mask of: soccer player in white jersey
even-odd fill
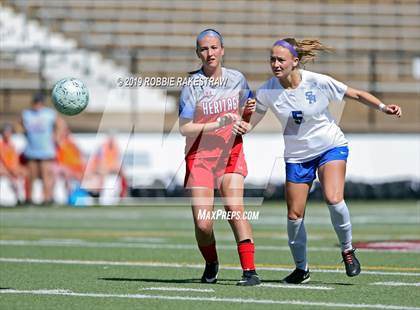
[[[238,122],[233,126],[234,133],[243,134],[251,130],[270,108],[281,123],[284,130],[286,173],[287,228],[289,244],[296,267],[292,273],[283,279],[283,282],[297,284],[309,282],[310,278],[306,252],[306,233],[304,225],[305,208],[309,191],[317,173],[321,185],[324,198],[329,210],[332,223],[341,246],[342,255],[347,275],[351,277],[359,275],[361,269],[360,264],[355,255],[355,250],[352,246],[352,229],[348,207],[344,200],[344,191],[346,164],[348,153],[347,141],[328,109],[330,102],[341,102],[345,96],[390,115],[401,116],[401,108],[396,105],[386,105],[368,92],[352,88],[328,76],[300,69],[300,64],[314,59],[318,51],[328,50],[317,40],[306,40],[298,41],[293,38],[287,38],[275,42],[271,50],[270,60],[273,77],[268,80],[257,90],[255,111],[250,123]]]
[[[204,283],[215,283],[217,279],[219,262],[216,247],[216,243],[213,227],[213,221],[211,217],[200,218],[200,214],[210,214],[214,208],[214,189],[219,189],[226,211],[233,212],[238,215],[229,219],[237,244],[237,248],[243,272],[242,279],[236,284],[242,286],[252,286],[260,284],[260,280],[255,270],[254,259],[254,245],[251,226],[247,219],[243,217],[244,211],[243,195],[244,179],[247,174],[247,168],[242,145],[242,137],[232,134],[233,121],[251,114],[245,111],[245,104],[252,95],[247,82],[243,75],[238,71],[222,67],[222,58],[224,54],[223,39],[219,32],[211,29],[201,31],[196,40],[196,53],[202,63],[202,68],[193,73],[190,78],[191,84],[184,87],[180,96],[179,113],[180,133],[186,137],[185,159],[186,164],[185,187],[191,189],[192,201],[192,210],[194,219],[196,240],[201,253],[206,262],[205,272],[200,280]]]

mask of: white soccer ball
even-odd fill
[[[54,86],[52,92],[52,100],[55,107],[58,111],[66,115],[75,115],[83,111],[87,107],[89,100],[89,93],[87,88],[83,82],[75,78],[65,78],[58,81]]]

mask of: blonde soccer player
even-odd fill
[[[284,157],[286,165],[286,189],[288,242],[296,267],[292,273],[283,279],[283,282],[297,284],[309,282],[310,278],[306,249],[307,236],[304,223],[305,208],[309,191],[317,173],[322,188],[323,196],[329,210],[331,221],[337,235],[341,248],[341,252],[347,275],[351,277],[356,276],[360,273],[361,267],[352,244],[352,228],[349,211],[344,198],[344,190],[346,166],[349,150],[346,138],[327,108],[330,102],[341,102],[345,96],[389,115],[401,116],[401,108],[396,105],[386,105],[373,95],[365,91],[352,88],[326,75],[301,69],[300,65],[315,58],[318,52],[329,49],[317,40],[305,40],[299,41],[293,38],[286,38],[275,42],[271,49],[270,62],[273,76],[258,89],[256,95],[256,103],[251,103],[255,112],[250,123],[238,122],[233,126],[234,133],[243,134],[251,130],[262,118],[269,108],[282,124],[285,146]]]
[[[221,66],[224,53],[223,39],[220,33],[212,29],[208,29],[201,32],[196,38],[196,53],[203,67],[190,75],[190,85],[186,85],[182,90],[179,107],[180,131],[186,138],[185,158],[186,164],[185,187],[191,190],[192,200],[192,210],[195,228],[195,234],[199,249],[206,263],[205,269],[201,279],[202,283],[215,283],[217,280],[219,264],[212,218],[200,218],[200,213],[211,213],[214,208],[214,190],[219,189],[227,212],[234,212],[238,215],[228,220],[233,231],[237,244],[237,248],[243,272],[242,279],[236,284],[242,286],[252,286],[260,284],[260,280],[255,270],[254,261],[254,245],[251,226],[247,219],[243,217],[244,211],[243,195],[244,179],[247,174],[247,167],[243,151],[242,137],[232,134],[233,121],[240,118],[244,110],[245,104],[252,95],[247,82],[241,72]]]

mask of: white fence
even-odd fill
[[[347,138],[349,142],[350,152],[347,169],[347,181],[370,183],[375,183],[399,181],[420,181],[420,137],[415,134],[348,134]],[[124,156],[123,169],[130,185],[134,187],[157,188],[164,188],[182,184],[185,172],[184,153],[184,138],[177,133],[166,136],[159,134],[129,134],[119,133],[115,137]],[[283,140],[281,134],[250,134],[244,137],[245,154],[249,172],[246,182],[254,187],[263,188],[269,183],[280,184],[284,182],[285,175],[283,157]],[[92,152],[100,146],[106,136],[101,134],[76,134],[74,138],[88,159]],[[4,177],[0,182],[1,202],[14,202],[13,194]],[[55,195],[57,201],[62,202],[66,201],[63,185],[61,181],[56,183]],[[15,135],[14,141],[19,151],[23,149],[25,142],[23,136]],[[34,189],[35,200],[40,200],[41,187],[38,181]],[[114,182],[110,186],[110,190],[114,188]]]
[[[347,180],[374,183],[391,181],[406,180],[420,181],[420,136],[415,134],[346,134],[349,143],[350,153],[347,170]],[[181,184],[184,176],[184,138],[177,133],[166,136],[162,134],[130,134],[118,133],[116,139],[124,156],[124,168],[130,180],[136,184],[145,186],[151,183],[156,179],[167,180],[172,179]],[[249,173],[247,183],[264,184],[269,181],[274,182],[282,182],[284,178],[284,165],[282,157],[284,148],[282,136],[278,134],[249,134],[244,137],[244,147]],[[98,134],[75,134],[74,138],[87,157],[104,141],[106,135]],[[15,142],[20,151],[24,146],[24,140],[22,136],[15,136]]]

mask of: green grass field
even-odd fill
[[[399,251],[359,249],[357,253],[362,265],[362,275],[349,279],[345,274],[335,234],[331,225],[327,208],[320,203],[310,202],[307,211],[308,251],[312,282],[299,286],[282,285],[279,281],[293,269],[291,256],[287,244],[284,201],[276,205],[250,206],[247,210],[260,211],[259,219],[252,221],[256,246],[256,264],[264,285],[257,287],[235,287],[241,272],[233,236],[226,221],[216,220],[215,229],[221,266],[218,283],[214,285],[199,284],[203,268],[203,262],[195,243],[190,207],[94,207],[82,208],[56,207],[0,208],[0,309],[198,309],[354,309],[420,309],[420,250]],[[420,240],[420,206],[418,202],[349,202],[353,224],[354,241]]]

